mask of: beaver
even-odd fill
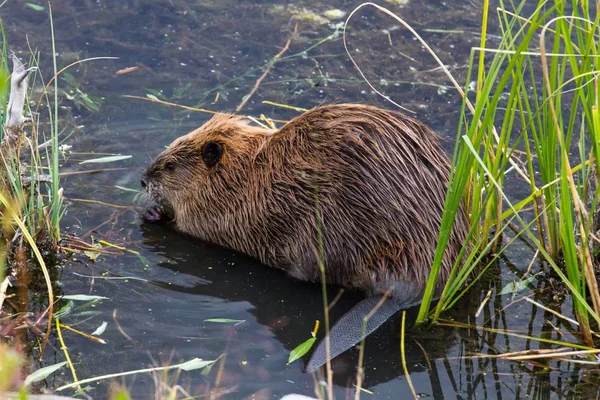
[[[327,283],[364,291],[369,296],[345,316],[331,331],[331,358],[352,346],[362,339],[362,319],[384,295],[391,298],[373,315],[366,332],[370,333],[397,311],[420,303],[434,256],[451,166],[448,158],[440,147],[437,135],[424,124],[399,112],[359,104],[334,104],[319,106],[296,117],[277,130],[253,126],[244,118],[230,114],[217,114],[201,127],[177,139],[153,160],[142,176],[141,183],[156,204],[142,215],[149,223],[168,219],[178,231],[249,255],[268,265],[282,269],[297,279],[321,282],[320,265],[324,265]],[[441,290],[464,243],[470,226],[462,207],[456,215],[442,264],[437,291]],[[321,359],[309,364],[309,370],[326,361],[323,350],[316,349]],[[351,333],[349,328],[359,326]]]

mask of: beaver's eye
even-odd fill
[[[222,156],[223,151],[222,147],[220,143],[211,141],[206,143],[202,146],[201,151],[202,158],[207,167],[211,167],[217,164],[220,160]]]
[[[175,164],[172,162],[167,162],[165,165],[165,170],[169,171],[173,171],[175,168]]]

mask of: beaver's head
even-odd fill
[[[202,220],[207,224],[219,223],[211,220],[223,220],[219,217],[227,213],[228,208],[232,206],[227,200],[232,192],[239,190],[244,181],[243,175],[245,168],[252,156],[269,135],[270,130],[249,126],[245,119],[227,114],[217,114],[203,126],[177,139],[155,158],[151,164],[142,175],[141,183],[151,197],[176,224],[179,229],[185,232],[197,234],[202,228],[196,225]]]

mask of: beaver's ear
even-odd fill
[[[214,141],[210,141],[203,144],[201,149],[201,153],[203,161],[207,167],[211,167],[217,164],[221,159],[223,151],[222,145],[219,143]]]

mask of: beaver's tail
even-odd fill
[[[373,332],[399,310],[410,308],[420,303],[422,292],[417,297],[413,286],[407,291],[395,291],[394,297],[385,299],[381,296],[369,297],[363,300],[342,316],[329,332],[330,342],[330,360],[359,343]],[[312,372],[327,362],[326,340],[323,339],[312,355],[306,368],[306,372]]]

